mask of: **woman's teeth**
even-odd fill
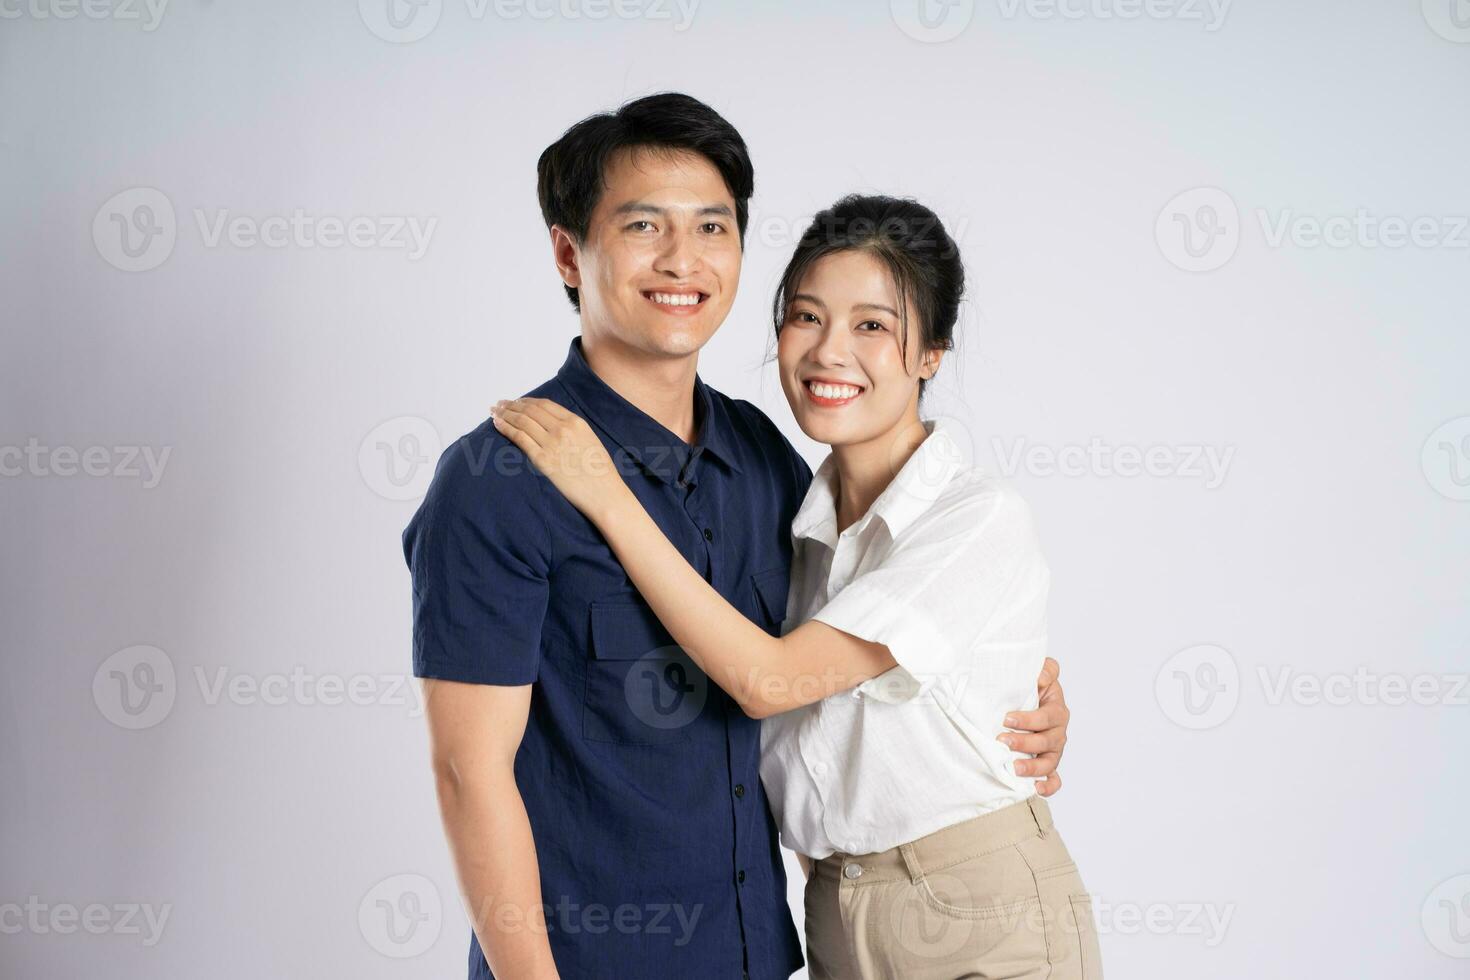
[[[838,400],[856,396],[862,389],[855,386],[814,383],[809,383],[808,387],[816,395],[823,398]]]
[[[655,292],[648,294],[655,302],[666,305],[681,306],[690,306],[697,305],[701,300],[701,294],[669,294]]]

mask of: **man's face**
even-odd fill
[[[692,152],[636,149],[615,153],[604,170],[604,192],[593,213],[585,241],[578,244],[565,235],[553,237],[559,266],[565,282],[578,289],[584,335],[596,334],[650,355],[685,356],[700,350],[724,320],[733,301],[742,259],[734,200],[717,169],[707,158]]]

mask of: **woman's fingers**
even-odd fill
[[[539,398],[529,398],[521,400],[543,408],[551,417],[566,421],[578,417],[572,412],[551,399]]]
[[[537,398],[522,398],[498,402],[496,408],[497,412],[513,411],[519,413],[525,418],[533,420],[540,425],[542,431],[550,435],[559,434],[573,424],[578,417],[550,400]]]
[[[516,448],[520,449],[527,459],[539,469],[538,461],[542,459],[543,450],[532,435],[516,421],[513,421],[497,411],[492,420],[496,430],[503,434]]]
[[[534,398],[515,399],[507,404],[511,407],[522,412],[527,416],[535,420],[548,432],[556,432],[564,423],[565,419],[552,411],[550,406],[555,404],[546,400]]]
[[[525,411],[514,402],[497,403],[494,416],[510,426],[531,436],[538,445],[543,443],[549,435],[548,429],[539,419]]]

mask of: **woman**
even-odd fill
[[[1036,705],[1035,679],[1045,658],[1047,573],[1024,502],[1012,491],[964,464],[948,424],[919,418],[919,399],[952,341],[965,276],[956,247],[933,212],[911,201],[851,195],[817,216],[788,264],[773,304],[781,386],[804,433],[831,446],[792,525],[794,552],[787,620],[773,638],[721,598],[663,535],[615,470],[599,438],[581,418],[551,401],[530,398],[496,404],[496,426],[599,528],[643,597],[689,656],[763,725],[761,775],[784,843],[798,852],[808,875],[805,898],[808,961],[812,978],[1098,978],[1101,970],[1090,899],[1043,801],[1013,767],[1020,754],[984,733],[1000,730],[1008,707]]]

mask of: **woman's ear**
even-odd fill
[[[937,372],[944,352],[939,349],[934,349],[925,353],[924,357],[921,363],[921,376],[926,380],[931,380]]]

